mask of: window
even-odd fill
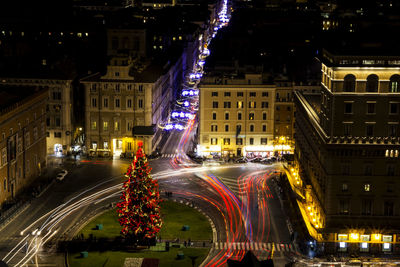
[[[243,92],[237,92],[237,97],[243,97],[244,93],[243,95]]]
[[[97,98],[93,98],[91,99],[92,107],[96,108],[94,107],[97,107]]]
[[[218,126],[216,125],[211,125],[211,132],[217,132],[218,130]]]
[[[371,215],[372,213],[372,200],[368,199],[366,200],[362,200],[361,214],[364,215]]]
[[[227,111],[225,114],[225,120],[229,120],[229,113]]]
[[[116,108],[120,108],[120,100],[121,99],[117,98],[115,100],[115,106]]]
[[[265,132],[267,131],[267,125],[263,124],[265,125],[262,125],[262,131]]]
[[[108,108],[109,99],[108,98],[104,98],[103,101],[103,106],[104,108]]]
[[[262,146],[263,145],[267,145],[267,138],[261,138],[260,142]]]
[[[387,165],[387,176],[394,176],[395,174],[395,166],[391,164],[389,165]]]
[[[344,77],[343,91],[346,92],[355,92],[356,79],[354,75],[350,74],[349,74]]]
[[[250,126],[250,132],[254,132],[254,128],[255,128],[253,124],[251,125]]]
[[[393,216],[394,214],[394,202],[392,201],[385,201],[384,204],[384,216]]]
[[[53,92],[53,100],[61,100],[61,92]],[[94,91],[95,92],[96,92],[95,88]]]
[[[242,120],[242,114],[240,111],[237,115],[237,120]]]
[[[247,107],[252,108],[256,108],[256,102],[254,101],[249,101],[249,106]]]
[[[226,97],[230,97],[231,96],[231,92],[224,92],[224,96]]]
[[[262,115],[263,120],[267,120],[267,113],[265,112],[263,112]]]
[[[36,140],[38,139],[38,132],[37,127],[34,127],[33,132],[33,139]]]
[[[262,97],[268,97],[268,92],[262,92]]]
[[[218,97],[218,92],[212,92],[211,95],[213,97]]]
[[[347,114],[352,114],[353,112],[353,103],[347,102],[345,102],[344,105],[344,113]]]
[[[211,145],[217,145],[218,141],[218,139],[216,138],[211,138]]]
[[[368,164],[364,165],[364,175],[367,176],[371,176],[372,174],[372,166],[371,164]]]
[[[214,108],[218,108],[218,102],[217,101],[213,101],[212,104],[213,109]]]
[[[243,101],[238,101],[237,104],[237,108],[241,109],[242,107],[243,109]]]
[[[225,132],[229,132],[229,125],[225,125]]]
[[[344,136],[351,136],[352,134],[352,123],[344,123],[343,126],[344,132]]]
[[[237,124],[239,125],[236,125],[236,136],[238,136],[240,134],[242,125],[241,124]]]
[[[243,138],[236,138],[236,145],[243,145]]]
[[[254,145],[254,138],[250,138],[249,141],[250,145]]]
[[[1,166],[5,165],[7,162],[7,150],[8,149],[4,148],[2,150],[2,159]]]
[[[378,87],[379,79],[377,75],[373,74],[372,74],[367,77],[366,90],[366,92],[378,92]]]
[[[120,84],[116,84],[115,86],[115,90],[118,94],[120,91]]]
[[[230,138],[225,138],[223,139],[224,145],[230,145]]]
[[[341,191],[343,192],[347,192],[348,190],[348,184],[347,183],[343,183],[341,187]]]
[[[46,125],[49,126],[50,126],[50,118],[46,118]]]
[[[130,91],[132,90],[132,85],[130,84],[127,85],[127,90]]]
[[[263,101],[262,104],[262,108],[268,108],[268,102]]]
[[[376,102],[367,102],[367,114],[375,114],[375,110]]]
[[[60,127],[61,126],[61,122],[60,117],[55,117],[55,126]]]
[[[114,131],[119,131],[120,129],[120,123],[118,122],[114,122]]]
[[[252,111],[250,114],[249,112],[249,120],[254,120],[255,115],[254,114]]]
[[[341,215],[345,215],[349,214],[349,200],[345,199],[339,201],[339,212]]]
[[[398,133],[398,125],[396,124],[389,124],[388,127],[388,135],[392,137],[397,137]]]
[[[108,121],[104,121],[103,124],[103,129],[104,131],[108,131]]]
[[[231,102],[224,102],[224,108],[231,108]]]
[[[143,92],[143,85],[139,85],[138,87],[138,91],[141,92]]]
[[[92,121],[91,124],[91,128],[92,130],[96,130],[97,126],[97,122],[96,121]]]
[[[104,149],[108,149],[108,142],[106,141],[103,142],[103,147]]]
[[[364,184],[364,191],[366,192],[370,192],[371,190],[371,184]]]
[[[250,94],[250,97],[256,97],[256,92],[250,92],[249,96]]]
[[[143,106],[143,99],[138,99],[138,108],[143,108],[144,104]]]
[[[61,134],[62,136],[61,132],[54,132],[54,137],[57,138],[61,138]]]
[[[132,121],[128,121],[127,124],[127,129],[128,131],[132,131],[133,127],[133,122]]]
[[[389,103],[389,114],[398,114],[399,110],[399,103]]]
[[[366,136],[370,137],[374,135],[374,125],[372,124],[366,124]]]
[[[400,92],[400,75],[394,74],[396,75],[392,75],[390,79],[389,88],[389,92],[393,93],[397,93]]]
[[[132,99],[127,99],[127,108],[132,108]]]
[[[280,106],[276,106],[276,110],[279,111],[280,111]]]
[[[216,112],[213,112],[212,115],[212,119],[215,120],[216,120],[217,116]]]

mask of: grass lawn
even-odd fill
[[[161,203],[161,209],[163,220],[163,225],[159,235],[163,239],[173,239],[178,238],[182,241],[189,239],[193,240],[212,240],[212,232],[211,227],[206,217],[196,210],[185,205],[169,201],[165,201]],[[104,213],[90,222],[80,231],[78,235],[83,233],[86,238],[91,234],[97,238],[108,237],[114,237],[119,236],[121,227],[118,222],[118,218],[115,210],[111,210]],[[103,224],[103,230],[96,230],[96,224]],[[186,231],[182,231],[182,225],[189,225],[190,229]]]
[[[162,252],[145,250],[138,252],[110,251],[105,252],[89,251],[89,258],[81,258],[79,253],[69,255],[69,264],[71,267],[90,266],[123,266],[125,258],[156,258],[160,259],[160,267],[163,266],[183,267],[192,266],[190,256],[199,256],[196,260],[196,267],[202,262],[208,254],[209,248],[178,248],[170,247],[170,252]],[[163,220],[163,226],[159,234],[164,239],[172,239],[179,238],[182,242],[190,238],[193,240],[212,240],[212,232],[211,227],[206,217],[194,209],[182,204],[169,201],[165,201],[161,203],[161,208]],[[86,225],[77,235],[84,234],[85,239],[91,234],[97,238],[112,238],[120,235],[120,227],[115,209],[106,212],[97,217]],[[184,259],[177,259],[177,252],[182,250],[185,255]],[[96,230],[96,224],[103,224],[103,230]],[[182,231],[182,225],[189,225],[190,229],[186,231]]]
[[[208,254],[208,248],[170,248],[170,252],[150,252],[152,251],[130,253],[121,251],[109,251],[101,253],[99,252],[89,252],[88,257],[86,258],[80,258],[80,254],[73,254],[69,255],[69,266],[74,267],[90,267],[94,266],[113,267],[122,267],[125,260],[125,258],[156,258],[160,259],[159,267],[186,267],[191,266],[191,260],[188,256],[199,256],[196,260],[196,266],[199,266]],[[177,252],[182,250],[185,255],[184,259],[176,259]]]

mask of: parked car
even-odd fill
[[[60,171],[57,175],[56,178],[58,181],[62,181],[64,178],[68,173],[66,170],[64,170]]]
[[[235,159],[235,163],[246,163],[247,161],[243,158],[237,158],[239,159]]]

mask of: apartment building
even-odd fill
[[[46,89],[40,89],[33,87],[26,87],[2,85],[0,87],[0,194],[0,205],[5,201],[13,198],[20,191],[34,181],[35,178],[39,176],[42,170],[46,165],[46,109],[48,93]]]
[[[199,139],[197,153],[202,156],[213,156],[213,155],[226,157],[233,156],[264,156],[271,155],[275,152],[274,143],[274,132],[273,127],[275,86],[270,84],[264,84],[262,78],[262,74],[254,74],[246,73],[242,77],[228,78],[213,77],[212,75],[205,77],[199,87],[200,91],[199,126]]]
[[[302,192],[303,200],[299,204],[312,236],[323,244],[326,251],[330,253],[337,251],[356,253],[364,252],[379,253],[397,253],[399,249],[400,217],[400,201],[398,197],[400,190],[400,135],[399,131],[400,115],[400,56],[385,55],[382,51],[374,51],[374,55],[366,51],[363,56],[358,53],[324,51],[321,57],[322,67],[322,89],[319,95],[295,92],[296,113],[295,120],[295,158],[296,166],[291,171],[291,177],[296,179],[295,187],[297,192]]]

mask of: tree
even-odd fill
[[[124,182],[122,196],[120,197],[121,201],[117,205],[117,211],[119,218],[119,222],[122,227],[121,234],[126,238],[131,240],[136,244],[149,244],[150,241],[155,239],[156,235],[160,230],[162,225],[162,221],[160,215],[160,207],[159,205],[161,201],[158,186],[158,182],[152,179],[150,175],[151,168],[149,166],[145,155],[142,148],[142,144],[139,144],[139,148],[134,159],[129,167],[125,176],[128,179]]]

